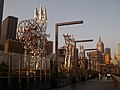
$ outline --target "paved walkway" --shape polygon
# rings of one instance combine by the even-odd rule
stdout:
[[[90,80],[82,82],[75,84],[71,85],[57,89],[58,90],[116,90],[114,86],[114,84],[112,80]],[[56,90],[55,88],[54,90]]]

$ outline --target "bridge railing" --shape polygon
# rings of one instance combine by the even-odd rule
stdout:
[[[120,76],[112,75],[113,81],[115,85],[116,90],[120,90]]]

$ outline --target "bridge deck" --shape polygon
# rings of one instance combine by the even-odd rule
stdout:
[[[114,84],[112,80],[90,80],[82,82],[75,84],[74,84],[64,87],[57,89],[58,90],[116,90]]]

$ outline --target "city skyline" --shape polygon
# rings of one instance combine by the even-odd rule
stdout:
[[[18,1],[14,0],[6,0],[4,3],[3,17],[3,21],[7,16],[13,16],[18,17],[18,23],[22,21],[22,20],[29,19],[33,18],[35,6],[45,6],[47,10],[48,18],[48,23],[47,34],[48,32],[51,36],[50,39],[54,41],[56,41],[54,39],[55,23],[60,22],[78,20],[82,20],[84,21],[83,25],[77,25],[73,26],[63,27],[60,28],[59,37],[59,47],[63,45],[64,45],[63,35],[64,33],[68,33],[73,34],[76,40],[89,39],[93,39],[94,41],[93,43],[87,44],[82,44],[86,47],[84,48],[92,48],[96,47],[97,41],[98,43],[99,36],[101,37],[103,42],[105,45],[105,47],[107,47],[111,48],[112,54],[113,57],[114,53],[118,53],[118,43],[120,42],[119,37],[120,30],[119,32],[120,19],[119,17],[120,15],[119,10],[120,8],[119,3],[120,1],[117,0],[117,1],[108,0],[104,1],[105,0],[96,1],[94,0],[90,1],[86,0],[86,1],[79,0],[75,1],[69,0],[63,1],[65,0],[60,1],[56,1],[56,0],[51,1],[43,0],[45,1],[39,0],[32,0],[26,1],[22,0]]]

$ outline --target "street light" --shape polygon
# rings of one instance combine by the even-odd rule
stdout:
[[[58,27],[61,26],[71,25],[78,24],[83,24],[83,20],[79,21],[74,21],[68,22],[56,23],[55,26],[55,55],[56,53],[55,58],[56,62],[55,65],[56,75],[58,72],[58,66],[57,68],[58,64]]]
[[[57,77],[58,75],[58,27],[61,26],[71,25],[78,24],[83,24],[83,20],[79,21],[72,21],[68,22],[56,23],[55,26],[55,55],[56,53],[55,58],[56,62],[55,63],[55,72]]]
[[[76,69],[77,65],[77,62],[76,53],[77,55],[76,50],[76,43],[87,42],[93,42],[93,39],[88,39],[90,40],[76,40],[75,42],[74,55],[74,63],[75,73],[75,77],[77,73],[76,71],[77,67]]]
[[[74,63],[75,67],[77,66],[76,53],[76,43],[85,42],[93,42],[93,39],[88,39],[90,40],[76,40],[75,42],[74,55],[74,61],[75,59]]]
[[[84,60],[85,58],[85,51],[96,51],[98,49],[94,48],[89,48],[91,49],[84,49]],[[87,68],[87,67],[86,66],[86,68]]]
[[[85,59],[85,51],[96,51],[98,49],[94,48],[89,48],[91,49],[84,49],[84,61]],[[88,65],[87,66],[87,61],[85,61],[84,66],[85,64],[86,76],[86,80],[87,78],[88,73],[87,69]],[[90,67],[91,69],[91,65],[90,63]],[[90,61],[89,60],[89,62],[90,62]]]

